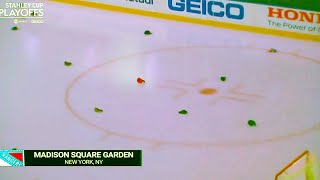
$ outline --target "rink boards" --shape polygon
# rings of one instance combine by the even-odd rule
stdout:
[[[271,6],[246,3],[228,1],[224,0],[215,1],[207,0],[93,0],[89,1],[71,0],[52,0],[54,1],[108,10],[147,16],[166,19],[192,23],[207,25],[218,27],[234,29],[266,34],[271,34],[279,36],[316,41],[320,41],[320,12],[316,12]]]

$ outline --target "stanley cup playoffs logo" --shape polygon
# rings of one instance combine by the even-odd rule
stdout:
[[[44,3],[35,3],[37,2],[29,3],[21,3],[5,2],[1,2],[0,0],[0,19],[14,19],[14,24],[21,23],[29,22],[34,23],[42,23],[44,22],[43,17],[44,19]]]
[[[35,15],[39,17],[43,17],[44,13],[43,6],[45,5],[42,3],[11,3],[9,2],[3,3],[4,2],[0,3],[0,18],[23,18],[34,17]]]

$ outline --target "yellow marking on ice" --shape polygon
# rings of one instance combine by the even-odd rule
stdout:
[[[203,90],[202,88],[199,92],[201,93],[199,94],[208,95],[216,94],[217,93],[217,89],[211,88],[205,88]]]

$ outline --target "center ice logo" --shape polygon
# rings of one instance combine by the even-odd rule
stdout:
[[[190,91],[195,90],[199,92],[199,94],[201,94],[206,96],[213,95],[217,95],[216,97],[211,100],[210,99],[209,105],[215,105],[218,101],[223,100],[228,100],[242,102],[248,102],[260,99],[264,97],[263,95],[251,93],[248,93],[242,90],[244,88],[240,85],[242,84],[237,84],[230,88],[226,89],[224,93],[220,93],[218,88],[211,87],[205,88],[200,88],[208,84],[208,80],[200,80],[194,83],[185,83],[187,82],[168,80],[163,83],[160,87],[161,88],[169,89],[175,92],[173,99],[178,100],[179,100],[190,93]]]
[[[319,62],[302,56],[282,52],[274,54],[269,54],[266,49],[234,47],[224,47],[192,46],[163,49],[133,54],[109,60],[93,67],[76,76],[70,83],[65,93],[65,101],[67,108],[78,120],[100,132],[103,140],[118,137],[133,141],[142,142],[153,147],[158,147],[168,145],[195,147],[207,147],[212,146],[229,147],[280,141],[308,133],[319,129],[319,124],[312,119],[319,117],[319,112],[314,109],[301,111],[301,101],[305,106],[312,105],[314,97],[312,89],[318,88],[313,82],[319,80]],[[303,66],[310,74],[300,73],[292,73],[289,79],[285,71],[290,64],[293,72]],[[258,128],[249,128],[249,119],[257,120]],[[103,109],[103,113],[95,113],[93,107],[99,107]],[[145,83],[137,83],[136,76],[144,78]],[[217,79],[222,75],[228,75],[227,81]],[[181,115],[180,110],[186,110],[188,115]],[[297,81],[305,84],[297,86]],[[290,122],[290,128],[286,127]]]

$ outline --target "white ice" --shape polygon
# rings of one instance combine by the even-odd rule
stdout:
[[[320,110],[320,43],[303,41],[170,21],[54,3],[46,3],[45,24],[18,24],[20,29],[14,32],[10,30],[14,23],[8,19],[0,21],[0,145],[2,149],[20,148],[25,149],[143,149],[143,167],[44,167],[0,168],[0,180],[56,180],[60,179],[101,180],[271,180],[278,171],[303,151],[308,149],[320,157]],[[203,95],[198,92],[203,88],[214,88],[218,93],[211,95]],[[137,85],[135,79],[139,76],[147,80],[145,85]],[[248,127],[247,122],[251,118],[257,122],[257,128]],[[92,110],[96,106],[102,108],[105,113],[97,114]],[[279,49],[279,53],[271,54],[266,51],[270,48]],[[184,116],[177,113],[182,109],[187,109],[190,113]],[[64,67],[64,61],[71,61],[74,66]],[[219,76],[225,76],[229,79],[225,83],[219,80]],[[144,35],[144,30],[150,30],[154,33],[150,36]]]

